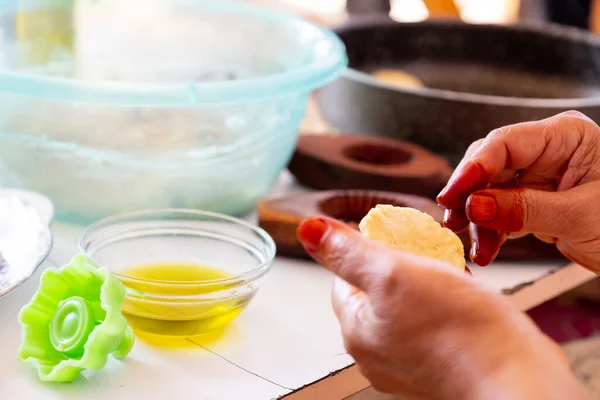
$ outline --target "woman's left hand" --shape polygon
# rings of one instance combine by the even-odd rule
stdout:
[[[544,120],[527,122],[504,127],[491,132],[486,138],[473,143],[438,199],[439,204],[447,209],[444,224],[449,229],[460,231],[468,226],[471,239],[471,260],[480,265],[487,265],[494,260],[503,242],[508,238],[517,238],[532,233],[541,240],[554,244],[566,257],[595,272],[600,274],[600,203],[597,198],[600,193],[600,127],[593,121],[579,112],[571,111]]]

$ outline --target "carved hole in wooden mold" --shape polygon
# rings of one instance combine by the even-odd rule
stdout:
[[[391,165],[398,165],[407,163],[412,159],[413,154],[407,151],[400,149],[383,145],[365,144],[360,144],[356,145],[350,146],[344,150],[344,155],[349,158],[358,162],[380,166]]]
[[[370,210],[379,204],[384,204],[402,207],[406,207],[407,205],[399,201],[389,198],[367,195],[369,194],[351,194],[349,195],[337,195],[323,199],[318,204],[320,211],[330,217],[343,221],[352,225],[359,223]]]

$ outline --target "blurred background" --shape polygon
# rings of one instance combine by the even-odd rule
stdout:
[[[486,1],[470,0],[456,0],[455,2],[444,0],[425,1],[421,0],[290,0],[247,0],[252,2],[290,8],[316,17],[331,23],[338,22],[347,18],[354,13],[383,12],[387,9],[393,19],[404,22],[425,20],[432,14],[450,14],[459,13],[462,20],[471,22],[480,23],[488,22],[501,23],[509,23],[515,21],[520,17],[520,0],[490,0]],[[528,0],[525,8],[530,15],[532,10],[536,10],[532,12],[543,19],[543,7],[538,6],[541,2],[534,0]]]
[[[560,9],[567,5],[574,14],[581,14],[581,7],[586,8],[588,1],[510,0],[489,0],[485,1],[473,0],[330,0],[246,0],[250,2],[265,4],[277,7],[283,7],[291,9],[330,24],[336,24],[348,19],[353,14],[388,11],[393,19],[403,22],[412,22],[424,20],[430,17],[438,17],[444,14],[448,16],[459,17],[465,22],[476,23],[513,23],[521,20],[540,21],[556,20],[566,16]]]
[[[458,18],[465,22],[472,23],[488,23],[507,24],[525,21],[530,22],[553,22],[583,28],[588,28],[597,33],[599,32],[598,1],[594,0],[488,0],[484,1],[474,0],[247,0],[245,1],[287,8],[329,25],[335,25],[346,22],[355,14],[360,14],[378,12],[388,12],[393,19],[400,22],[415,22],[424,20],[428,18],[444,16]]]

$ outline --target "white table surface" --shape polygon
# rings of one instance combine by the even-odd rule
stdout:
[[[18,312],[36,290],[41,270],[66,263],[77,251],[77,240],[83,228],[54,223],[54,247],[47,261],[34,277],[13,293],[0,300],[0,399],[133,399],[135,395],[143,399],[269,400],[279,398],[336,400],[364,389],[368,384],[352,366],[353,360],[345,353],[337,322],[330,306],[330,290],[333,279],[330,273],[312,262],[277,258],[273,270],[269,273],[257,295],[245,312],[216,340],[181,342],[185,347],[178,349],[161,349],[138,340],[131,354],[122,362],[111,360],[103,371],[85,373],[83,378],[71,384],[45,384],[38,381],[31,366],[19,363],[16,355],[20,340],[20,330],[17,320]],[[558,264],[540,264],[516,265],[497,263],[485,268],[473,268],[476,279],[497,290],[508,289],[529,282],[541,281]],[[590,278],[575,265],[574,272],[565,277],[555,273],[556,294]],[[303,190],[294,185],[286,172],[273,195]],[[532,293],[542,292],[528,302],[533,305],[542,301],[547,292],[532,285]],[[329,381],[336,383],[327,387],[323,384]]]

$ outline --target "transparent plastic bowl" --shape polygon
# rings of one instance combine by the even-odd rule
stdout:
[[[124,285],[127,291],[122,310],[134,330],[162,336],[192,336],[204,334],[227,325],[245,309],[258,290],[263,276],[271,269],[275,254],[275,243],[265,231],[241,220],[219,214],[187,210],[151,210],[110,217],[91,225],[81,237],[80,248],[96,265],[110,269]],[[167,279],[150,279],[131,274],[131,268],[151,264],[169,265],[180,263],[212,267],[228,273],[228,278],[193,281],[183,281]]]
[[[114,214],[149,208],[194,208],[236,215],[247,212],[270,189],[291,156],[310,92],[332,81],[348,65],[343,43],[331,32],[291,15],[251,5],[224,0],[79,0],[32,1],[0,3],[0,186],[32,189],[44,193],[55,202],[58,219],[86,223]]]

